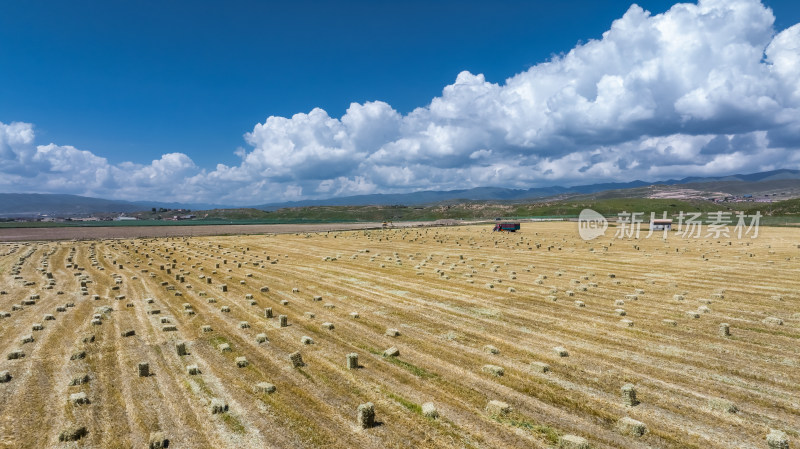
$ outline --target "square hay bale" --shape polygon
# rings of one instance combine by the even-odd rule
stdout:
[[[269,308],[265,308],[264,314],[265,318],[273,318],[273,311],[271,307]]]
[[[121,337],[127,337],[134,336],[135,334],[135,330],[131,329],[129,330],[128,330],[121,332]]]
[[[767,325],[774,326],[782,326],[783,324],[783,320],[779,318],[775,317],[767,317],[762,320],[762,323]]]
[[[626,311],[623,309],[619,308],[614,310],[615,314],[619,315],[620,316],[624,316],[626,315]]]
[[[329,309],[334,309],[335,307],[335,305],[331,303],[327,303],[323,305],[324,308]]]
[[[618,323],[623,327],[632,327],[634,326],[634,322],[631,320],[627,319],[623,319]]]
[[[617,426],[618,430],[623,434],[637,437],[642,436],[647,432],[647,428],[645,424],[639,421],[633,419],[629,417],[623,417],[618,421]]]
[[[279,315],[279,327],[287,327],[288,325],[288,316],[286,315]]]
[[[86,351],[76,351],[71,355],[70,360],[81,360],[86,358]]]
[[[92,343],[95,341],[95,337],[94,334],[86,334],[82,339],[82,343]]]
[[[32,330],[35,331],[40,331],[44,329],[44,327],[43,325],[39,323],[36,323],[32,325]]]
[[[730,332],[730,325],[727,323],[721,323],[719,326],[719,335],[723,337],[727,337],[731,335]]]
[[[346,363],[347,369],[356,369],[359,367],[358,360],[358,354],[356,353],[350,353],[346,355]]]
[[[359,313],[357,312],[352,312],[348,315],[352,318],[355,319],[359,318]]]
[[[492,345],[486,345],[483,347],[483,351],[490,354],[499,354],[500,352],[500,350],[494,346]]]
[[[163,317],[161,317],[159,321],[160,321],[161,324],[167,324],[171,322],[170,318],[165,316]]]
[[[23,335],[20,340],[20,343],[23,344],[30,343],[34,342],[34,339],[32,335],[28,334],[29,335]]]
[[[561,346],[557,347],[554,347],[553,350],[559,357],[568,357],[569,355],[568,351],[563,347],[559,347]]]
[[[228,290],[227,285],[225,284],[221,284],[219,287],[222,292],[227,292]]]
[[[286,306],[290,303],[289,302],[288,300],[281,300],[280,304]]]
[[[160,309],[151,309],[147,311],[147,314],[152,315],[157,315],[161,313]]]
[[[291,363],[294,368],[305,366],[301,353],[299,352],[300,351],[289,354],[289,359]]]
[[[249,363],[245,356],[238,356],[240,357],[236,357],[235,361],[236,365],[238,368],[242,368],[246,367],[250,364]]]
[[[315,317],[315,313],[311,312],[304,312],[304,316],[308,319],[314,319]]]
[[[250,328],[250,326],[249,322],[245,321],[241,321],[239,324],[239,328],[244,329]]]
[[[64,306],[59,306],[56,308],[56,312],[66,312],[67,310],[68,309]]]
[[[677,326],[677,322],[675,320],[667,319],[663,319],[662,322],[662,324],[673,327]]]
[[[511,406],[508,403],[497,400],[492,400],[487,404],[486,409],[487,413],[492,416],[503,416],[509,414],[512,410]]]
[[[272,384],[267,382],[258,382],[254,387],[254,392],[257,393],[265,393],[270,394],[276,391],[276,387]]]
[[[770,431],[766,438],[767,445],[769,449],[789,449],[789,442],[787,434],[785,432],[773,429],[770,429]]]
[[[223,399],[215,398],[211,400],[210,407],[210,412],[213,414],[220,414],[228,412],[229,408],[227,403]]]
[[[639,404],[639,401],[637,400],[635,387],[632,383],[627,383],[621,387],[621,392],[624,404],[628,406],[635,406]]]
[[[172,332],[177,331],[177,329],[176,325],[166,325],[162,327],[162,331],[165,332]]]
[[[258,333],[255,338],[258,344],[259,343],[264,343],[268,341],[267,335],[264,333]]]
[[[201,328],[202,332],[206,333],[208,332],[212,332],[213,330],[211,326],[209,325],[202,325]]]
[[[150,374],[149,367],[149,363],[145,362],[139,362],[137,366],[137,372],[139,377],[148,377]]]
[[[85,392],[80,392],[78,393],[74,393],[69,395],[69,402],[73,404],[74,405],[80,405],[89,404],[90,402]]]
[[[207,299],[207,303],[208,303],[212,304],[217,302],[216,298],[211,297]]]
[[[307,345],[314,344],[314,340],[311,337],[307,336],[303,336],[302,338],[301,336],[301,343]]]
[[[0,371],[0,383],[5,383],[9,382],[12,378],[11,374],[6,370],[2,371]]]
[[[327,322],[324,323],[323,322],[321,326],[323,329],[332,330],[335,328],[333,323]]]
[[[69,384],[69,386],[76,386],[85,384],[89,383],[90,379],[89,375],[87,374],[83,374],[85,375],[79,375],[72,378]]]
[[[432,402],[423,403],[421,409],[422,415],[428,418],[435,419],[439,417],[439,414],[435,406]]]
[[[300,292],[299,288],[293,288],[292,291],[292,293],[298,293]]]
[[[712,410],[727,413],[737,413],[739,410],[737,406],[733,402],[720,398],[713,398],[709,400],[709,408]]]
[[[187,374],[192,375],[199,375],[201,372],[198,366],[199,365],[194,364],[193,365],[189,365],[185,368],[187,369]]]
[[[388,336],[393,337],[397,337],[401,335],[399,331],[400,330],[398,330],[394,328],[390,328],[386,330],[385,335]]]
[[[183,356],[188,355],[188,353],[185,342],[176,342],[176,351],[178,356]]]
[[[166,436],[163,432],[157,431],[159,432],[152,432],[150,435],[148,449],[161,449],[169,447],[170,442]]]
[[[220,309],[221,312],[224,313],[230,313],[231,310],[229,306],[222,306]]]
[[[217,347],[220,352],[232,352],[232,350],[230,344],[226,343],[222,343],[217,346]]]
[[[700,313],[696,311],[689,311],[685,312],[686,316],[690,318],[696,319],[700,317]]]
[[[359,428],[365,429],[373,427],[375,424],[375,415],[374,404],[371,402],[369,402],[364,404],[360,404],[357,409],[357,424]]]
[[[535,361],[530,363],[530,369],[535,372],[543,373],[547,373],[550,371],[550,367],[547,363]]]
[[[567,434],[560,437],[559,438],[557,447],[560,449],[591,449],[587,439],[576,435]]]
[[[313,296],[312,301],[322,301],[322,296]]]
[[[397,357],[401,354],[400,353],[399,349],[395,347],[390,347],[383,352],[383,357]]]
[[[62,431],[59,435],[59,442],[70,442],[79,440],[89,434],[85,426],[73,426]]]
[[[681,301],[685,300],[685,296],[680,294],[675,294],[677,295],[673,295],[673,299],[676,300]]]
[[[255,297],[251,294],[246,294],[245,296],[245,300],[253,300],[254,298]]]
[[[504,368],[496,365],[489,364],[482,366],[482,371],[486,373],[491,374],[495,376],[503,376],[504,374]]]

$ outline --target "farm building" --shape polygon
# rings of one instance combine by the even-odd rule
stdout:
[[[520,222],[499,222],[494,227],[493,231],[501,231],[514,232],[520,229]]]
[[[672,219],[653,219],[650,224],[650,230],[671,230],[672,223]]]

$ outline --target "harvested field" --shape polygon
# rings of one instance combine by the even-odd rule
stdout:
[[[155,444],[179,448],[339,447],[343,448],[428,447],[465,448],[582,447],[603,448],[701,448],[766,447],[769,433],[799,444],[800,419],[800,229],[762,228],[758,239],[614,239],[580,240],[575,223],[534,223],[515,234],[491,233],[491,225],[250,236],[149,238],[0,244],[0,447],[145,447]]]
[[[271,233],[280,234],[303,232],[321,232],[368,229],[381,229],[381,222],[363,222],[361,223],[276,224],[230,225],[194,225],[132,226],[38,227],[0,228],[0,242],[63,240],[82,240],[101,239],[177,237],[195,236],[234,235],[267,234]],[[432,222],[402,222],[393,226],[398,227],[415,227],[432,225]]]

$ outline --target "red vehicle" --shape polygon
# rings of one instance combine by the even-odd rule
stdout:
[[[514,232],[520,229],[520,222],[499,222],[494,227],[493,231],[501,231]]]

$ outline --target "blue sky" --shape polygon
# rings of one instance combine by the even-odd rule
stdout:
[[[791,113],[800,111],[793,69],[798,68],[795,24],[800,23],[800,5],[793,1],[709,0],[680,9],[665,1],[621,2],[614,1],[270,2],[5,2],[0,15],[0,175],[0,190],[72,193],[126,199],[160,199],[248,204],[353,194],[500,185],[516,187],[632,180],[800,166]],[[688,57],[676,56],[682,45],[693,50]],[[773,60],[766,50],[774,42]]]

